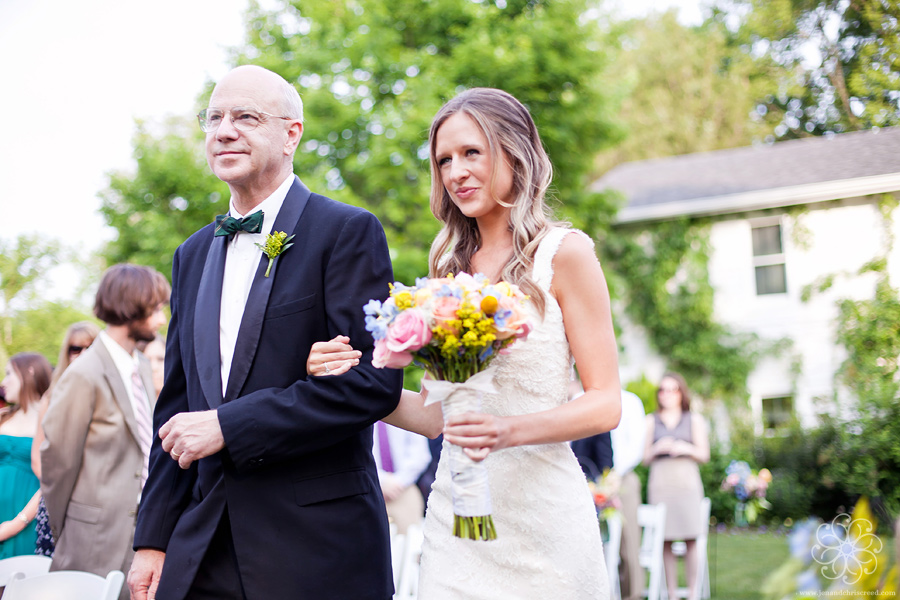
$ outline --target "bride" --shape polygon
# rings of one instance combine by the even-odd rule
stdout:
[[[449,469],[443,452],[428,505],[418,594],[427,600],[522,598],[587,599],[608,598],[609,594],[596,512],[585,478],[567,442],[607,431],[618,425],[621,407],[616,348],[606,282],[589,236],[551,221],[545,199],[553,170],[530,114],[518,100],[500,89],[476,88],[465,91],[444,105],[433,120],[429,137],[432,179],[431,210],[444,226],[430,248],[430,277],[462,272],[486,274],[492,282],[515,282],[531,299],[533,331],[494,360],[496,394],[484,395],[482,413],[467,413],[444,421],[438,404],[423,408],[423,395],[405,389],[397,410],[384,421],[434,438],[443,430],[445,444],[456,444],[487,466],[497,539],[489,542],[454,538]],[[344,336],[314,345],[306,367],[311,375],[338,375],[353,367],[359,355]],[[586,393],[570,402],[566,395],[574,358]]]

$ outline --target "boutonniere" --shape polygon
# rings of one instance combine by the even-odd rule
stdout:
[[[276,258],[293,245],[293,243],[288,243],[295,235],[287,236],[286,232],[276,232],[266,235],[265,244],[255,243],[269,259],[269,262],[265,273],[265,277],[269,276],[271,268]]]

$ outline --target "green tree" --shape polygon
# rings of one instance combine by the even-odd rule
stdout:
[[[442,103],[467,86],[491,86],[505,89],[529,105],[556,169],[555,188],[564,216],[585,227],[608,220],[612,210],[601,198],[586,191],[594,153],[614,138],[612,94],[603,77],[609,64],[611,41],[585,0],[475,2],[471,0],[354,0],[324,0],[317,2],[284,2],[271,11],[253,5],[248,15],[247,45],[235,53],[235,64],[252,63],[268,67],[298,86],[305,103],[306,125],[294,169],[311,188],[348,203],[368,208],[385,224],[397,278],[408,282],[425,273],[427,252],[438,225],[428,209],[429,179],[426,138],[431,119]],[[104,215],[120,235],[107,256],[156,265],[177,243],[224,209],[224,189],[211,180],[202,161],[202,150],[184,141],[195,136],[172,130],[159,140],[143,130],[136,137],[137,176],[114,175],[104,205]]]
[[[84,310],[68,302],[43,302],[34,307],[17,312],[12,327],[13,341],[8,347],[9,356],[22,352],[38,352],[44,355],[52,364],[56,363],[59,351],[67,329],[72,323],[85,320],[96,320]]]
[[[202,136],[195,122],[173,119],[166,123],[162,136],[154,136],[143,124],[139,124],[133,140],[137,174],[115,173],[110,176],[109,186],[102,194],[101,212],[107,223],[117,231],[117,237],[107,245],[103,254],[109,263],[130,262],[151,266],[166,275],[170,275],[174,250],[197,229],[212,221],[215,215],[228,211],[228,194],[226,186],[212,174],[206,163]]]
[[[14,242],[0,240],[0,303],[2,326],[2,336],[0,336],[0,360],[4,361],[10,354],[9,349],[14,343],[12,317],[16,309],[15,303],[23,301],[35,284],[45,276],[49,270],[60,262],[61,248],[58,242],[51,240],[45,240],[36,235],[19,235]]]
[[[900,5],[894,0],[722,0],[715,12],[716,18],[724,23],[744,14],[733,40],[749,55],[763,57],[771,64],[782,67],[777,85],[761,100],[759,111],[772,126],[777,138],[790,138],[900,124],[900,44]]]
[[[837,339],[847,350],[847,357],[840,369],[837,379],[855,396],[856,402],[850,418],[841,429],[842,455],[853,459],[832,462],[830,472],[836,480],[843,482],[849,492],[856,495],[864,494],[883,501],[890,512],[895,515],[900,511],[900,445],[896,444],[900,436],[900,385],[898,381],[900,349],[900,292],[891,285],[887,273],[881,272],[873,298],[864,300],[844,300],[839,303]]]
[[[758,100],[770,85],[771,79],[756,61],[732,44],[727,30],[719,21],[709,20],[699,27],[686,27],[677,22],[675,10],[627,23],[621,36],[623,49],[616,61],[615,78],[622,81],[627,90],[618,116],[626,129],[627,136],[613,148],[598,155],[597,169],[600,173],[622,162],[745,146],[764,135],[762,124],[750,117]]]

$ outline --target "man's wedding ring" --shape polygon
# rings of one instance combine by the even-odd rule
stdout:
[[[180,458],[181,454],[179,454],[172,452],[171,455],[173,459],[177,460]]]
[[[325,374],[330,374],[331,372],[331,371],[328,365],[328,361],[324,363],[325,370]]]

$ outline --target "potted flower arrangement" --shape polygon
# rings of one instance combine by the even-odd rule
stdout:
[[[742,527],[754,524],[762,511],[770,509],[771,505],[766,499],[767,489],[772,480],[771,472],[766,467],[757,472],[753,471],[745,461],[738,461],[732,460],[726,470],[726,476],[721,486],[721,490],[733,492],[738,501],[735,510],[735,524]]]

